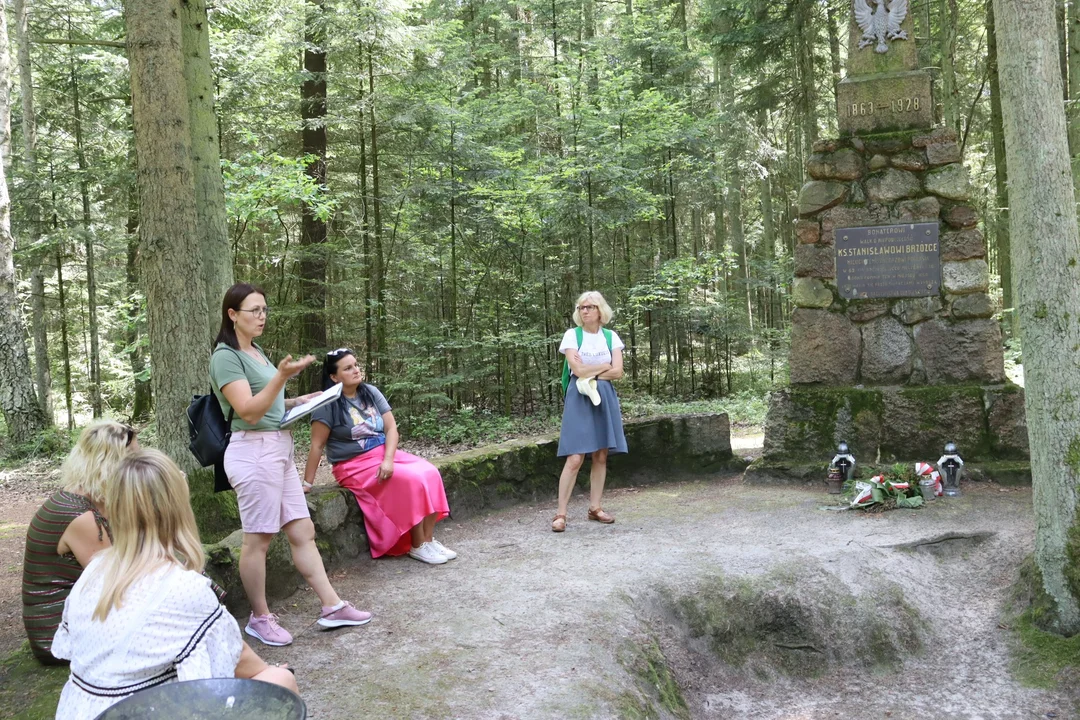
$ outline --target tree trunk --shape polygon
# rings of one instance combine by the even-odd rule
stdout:
[[[220,306],[225,292],[234,282],[231,246],[229,241],[220,153],[219,127],[214,106],[215,98],[214,80],[210,52],[207,5],[205,0],[184,0],[181,4],[183,67],[188,106],[196,199],[197,231],[203,259],[203,281],[206,298],[207,343],[216,335],[220,324]]]
[[[364,307],[365,329],[365,377],[371,377],[373,370],[373,351],[374,343],[373,334],[374,310],[373,283],[374,267],[372,259],[370,221],[368,199],[365,124],[363,113],[359,112],[359,176],[362,218],[362,244],[365,269],[364,286],[365,290]],[[358,80],[358,105],[361,109],[364,105],[363,42],[359,42],[358,47],[359,66],[361,71]]]
[[[61,349],[64,371],[64,379],[65,405],[68,431],[74,430],[73,393],[71,371],[71,363],[66,306],[66,296],[62,271],[63,263],[63,246],[59,243],[56,247],[56,265],[58,285],[58,298],[61,328]]]
[[[378,127],[376,121],[375,108],[376,92],[373,66],[374,46],[369,46],[368,58],[369,102],[369,113],[371,145],[371,153],[375,258],[375,287],[377,318],[376,323],[376,373],[380,376],[386,372],[385,273],[383,250],[383,231],[381,219],[381,203],[378,146]]]
[[[156,409],[159,447],[184,468],[194,470],[195,463],[187,449],[188,437],[184,414],[193,394],[205,392],[208,357],[206,297],[196,201],[188,100],[181,40],[182,0],[142,0],[125,4],[140,210],[140,238],[139,269],[146,292],[153,387]]]
[[[957,0],[939,0],[939,26],[940,30],[939,47],[941,55],[941,101],[945,126],[958,133],[962,132],[958,122],[960,117],[959,99],[955,69],[955,60],[958,16]]]
[[[302,145],[304,155],[313,159],[305,166],[305,174],[323,193],[327,180],[327,134],[325,121],[327,110],[327,69],[325,45],[326,37],[322,0],[307,0],[307,9],[303,60],[305,73],[301,89]],[[325,316],[326,304],[326,255],[327,223],[310,204],[305,202],[302,206],[301,250],[299,268],[299,301],[303,309],[301,344],[306,349],[326,348],[327,340]],[[302,391],[309,392],[319,389],[319,374],[313,369],[303,375]]]
[[[1061,360],[1074,357],[1080,340],[1080,243],[1067,144],[1053,0],[993,0],[1009,185],[1013,269],[1024,350],[1026,412],[1030,444],[1036,531],[1035,556],[1045,589],[1057,609],[1048,622],[1049,628],[1069,636],[1080,631],[1080,520],[1077,516],[1080,470],[1080,364]]]
[[[839,26],[837,16],[837,10],[830,4],[827,8],[827,18],[830,52],[832,85],[834,91],[833,96],[834,104],[836,101],[836,87],[841,79],[841,60],[840,49]],[[846,21],[847,15],[845,10],[841,15]]]
[[[79,171],[79,184],[82,214],[82,234],[84,243],[89,335],[89,366],[90,396],[93,418],[100,418],[103,414],[101,390],[99,329],[98,322],[97,285],[94,237],[91,215],[88,178],[89,170],[86,159],[82,128],[82,108],[77,70],[74,55],[70,59],[70,72],[73,106],[73,116],[77,166]]]
[[[138,257],[138,236],[139,222],[138,191],[135,180],[136,164],[134,143],[128,149],[128,166],[130,170],[130,180],[126,186],[128,215],[126,225],[127,245],[125,275],[127,299],[127,322],[125,333],[130,368],[133,381],[133,399],[130,422],[137,423],[149,418],[152,408],[151,384],[146,374],[146,363],[142,340],[144,333],[143,322],[140,317],[144,308],[140,301]]]
[[[1007,311],[1007,325],[1012,335],[1016,336],[1019,331],[1018,314],[1015,309],[1010,237],[1008,180],[998,66],[997,44],[992,0],[986,0],[987,14],[986,29],[988,54],[987,63],[991,98],[991,117],[990,121],[995,169],[995,219],[992,227],[997,255],[998,273],[1001,279],[1003,306]],[[1073,164],[1074,191],[1077,175],[1077,165]]]
[[[1074,3],[1069,6],[1068,39],[1068,94],[1069,100],[1066,104],[1068,131],[1068,142],[1070,151],[1074,193],[1080,198],[1080,9]]]
[[[814,59],[814,50],[816,34],[813,15],[814,3],[809,0],[799,0],[796,11],[796,30],[794,34],[798,55],[799,96],[801,105],[805,152],[809,153],[813,143],[818,137],[817,108],[817,90]]]
[[[14,253],[14,240],[10,226],[10,206],[6,176],[6,162],[0,162],[0,407],[7,425],[9,438],[14,446],[27,443],[48,426],[47,420],[37,397],[27,351],[13,259]],[[5,13],[0,13],[0,78],[0,129],[10,127],[10,104],[7,23]],[[9,129],[6,143],[10,143]]]
[[[22,205],[26,214],[26,238],[31,265],[31,324],[35,355],[35,382],[40,403],[49,424],[53,423],[53,407],[51,397],[52,380],[48,352],[48,338],[45,308],[46,253],[38,247],[41,234],[41,186],[37,165],[37,137],[27,8],[24,0],[15,0],[16,34],[22,116],[22,141],[23,169],[26,197]]]

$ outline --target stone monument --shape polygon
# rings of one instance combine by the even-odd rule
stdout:
[[[964,459],[984,464],[1012,460],[1011,473],[1024,475],[1028,451],[1022,389],[1005,380],[1001,334],[989,288],[986,247],[971,200],[972,190],[954,132],[934,126],[930,76],[918,66],[907,0],[853,0],[846,78],[837,85],[839,138],[817,141],[807,165],[810,180],[800,189],[796,237],[789,386],[770,395],[762,458],[747,469],[747,482],[805,478],[825,482],[825,468],[839,441],[848,442],[860,465],[936,459],[947,441],[956,442]]]

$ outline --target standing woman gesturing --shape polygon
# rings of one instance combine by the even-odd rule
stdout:
[[[319,597],[323,608],[318,624],[326,628],[366,624],[372,616],[341,600],[331,586],[315,543],[315,533],[295,464],[292,432],[279,426],[286,409],[315,395],[286,400],[284,394],[285,383],[315,360],[311,355],[294,361],[289,354],[275,367],[253,340],[262,334],[270,312],[262,289],[240,282],[226,292],[222,305],[222,321],[209,367],[213,386],[226,418],[233,410],[232,436],[224,457],[224,469],[237,495],[243,534],[239,571],[252,611],[245,632],[266,644],[278,646],[291,644],[293,636],[278,624],[276,616],[269,612],[265,594],[266,554],[273,536],[284,528],[297,569]]]
[[[567,330],[558,349],[565,357],[570,377],[564,400],[564,408],[557,456],[567,458],[559,482],[558,509],[552,523],[553,532],[563,532],[566,527],[568,502],[585,455],[591,455],[589,520],[607,524],[614,523],[615,519],[601,508],[601,502],[609,453],[627,453],[619,400],[610,381],[623,377],[622,351],[624,344],[615,332],[602,327],[612,320],[613,312],[599,291],[586,291],[577,300],[572,317],[578,327]]]

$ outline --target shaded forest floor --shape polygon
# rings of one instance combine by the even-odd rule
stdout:
[[[324,632],[313,626],[318,600],[303,589],[274,608],[297,637],[293,647],[258,649],[270,662],[289,662],[295,669],[313,720],[358,717],[511,718],[842,718],[930,718],[980,720],[1077,716],[1076,689],[1045,690],[1025,687],[1014,678],[1005,605],[1020,562],[1033,549],[1034,532],[1030,489],[970,483],[959,501],[936,501],[923,510],[876,514],[822,512],[828,497],[818,489],[743,486],[735,474],[699,481],[611,491],[604,505],[619,518],[613,527],[585,522],[586,498],[574,497],[566,534],[550,533],[550,504],[520,506],[461,522],[449,520],[439,526],[440,539],[461,554],[459,559],[435,568],[404,558],[362,559],[335,572],[334,582],[341,594],[377,616],[368,627]],[[883,578],[901,589],[904,601],[913,608],[923,648],[891,668],[825,667],[814,677],[797,677],[719,662],[673,611],[680,601],[701,596],[710,578],[754,579],[788,567],[810,568],[858,596],[876,591]],[[988,534],[985,541],[941,556],[900,550],[895,545],[947,533]]]

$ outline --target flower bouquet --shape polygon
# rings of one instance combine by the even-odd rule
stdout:
[[[897,508],[917,508],[923,505],[924,501],[919,485],[920,476],[918,472],[918,463],[914,466],[897,463],[880,474],[866,480],[857,480],[847,483],[845,495],[851,508],[860,508],[870,512],[880,512]]]

